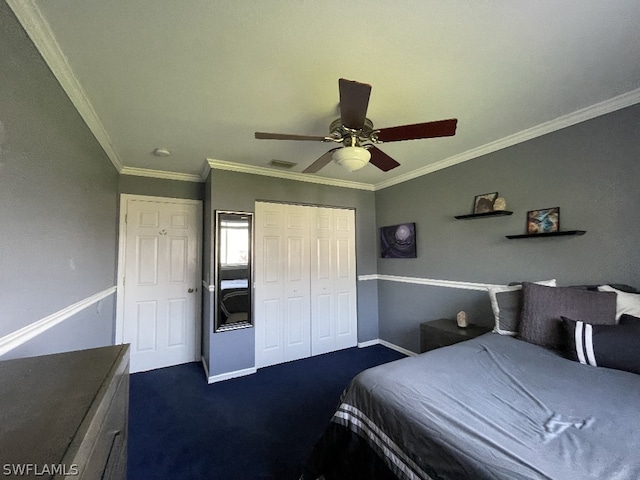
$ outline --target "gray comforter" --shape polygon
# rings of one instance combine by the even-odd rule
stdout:
[[[358,433],[380,455],[398,478],[478,479],[553,479],[640,480],[640,375],[579,364],[540,347],[512,338],[490,333],[469,341],[370,369],[357,376],[345,392],[341,404],[332,421]]]

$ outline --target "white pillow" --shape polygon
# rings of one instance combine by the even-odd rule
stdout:
[[[522,295],[520,291],[523,285],[512,285],[514,286],[495,287],[489,288],[489,294],[492,308],[495,320],[495,325],[493,331],[502,335],[515,336],[519,331],[520,313],[522,306]],[[535,282],[536,284],[555,287],[556,285],[556,278],[551,280]]]
[[[614,292],[617,294],[616,303],[616,321],[618,321],[623,314],[628,314],[636,317],[640,317],[640,294],[635,294],[621,291],[608,285],[603,285],[598,287],[598,291],[609,292]]]

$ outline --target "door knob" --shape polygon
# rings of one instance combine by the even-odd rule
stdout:
[[[189,288],[188,291],[188,293],[194,293],[192,292],[197,291],[197,287],[196,289],[193,288]]]

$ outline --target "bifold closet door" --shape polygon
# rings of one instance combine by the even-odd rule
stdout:
[[[356,263],[355,254],[355,211],[330,208],[314,208],[315,212],[311,220],[311,250],[312,254],[310,287],[311,291],[311,348],[312,356],[357,345]]]
[[[256,366],[257,368],[311,356],[310,311],[310,290],[309,281],[310,269],[309,210],[303,206],[257,202],[255,214],[255,308]]]
[[[255,281],[254,322],[256,342],[256,367],[262,367],[354,346],[357,342],[356,270],[355,251],[355,212],[351,210],[256,202],[255,215]]]

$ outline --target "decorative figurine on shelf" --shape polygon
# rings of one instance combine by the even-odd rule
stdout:
[[[466,312],[462,311],[459,311],[456,317],[456,321],[459,328],[466,328],[468,325]]]
[[[498,197],[494,202],[493,206],[493,210],[497,211],[501,211],[506,210],[506,201],[504,197]]]

